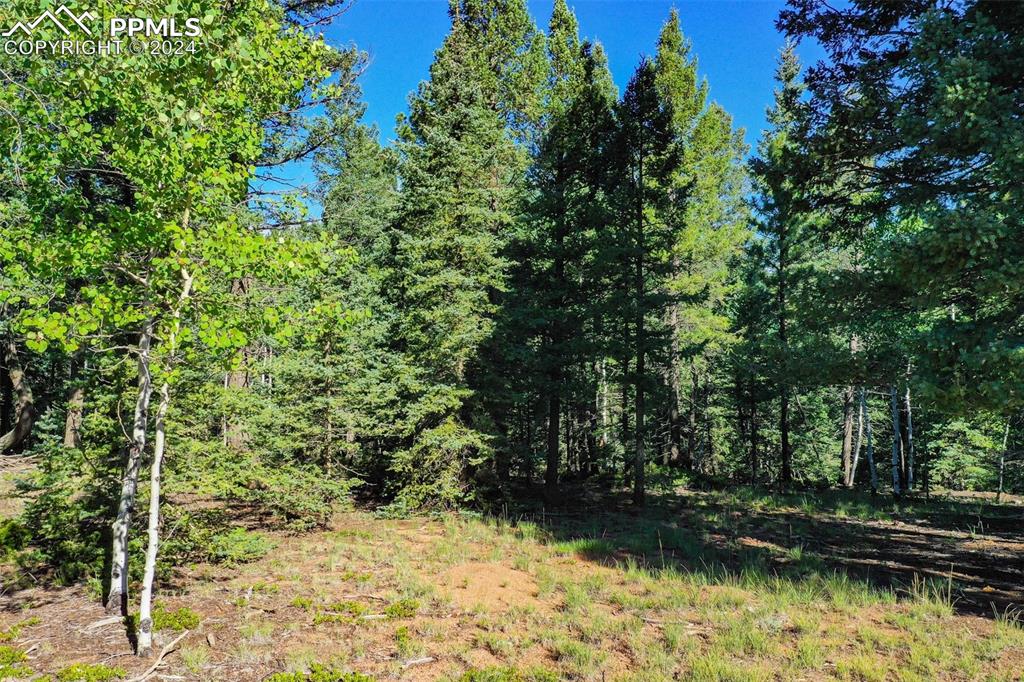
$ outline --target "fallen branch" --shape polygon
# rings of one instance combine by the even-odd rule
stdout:
[[[412,666],[430,663],[435,661],[435,658],[431,657],[423,657],[421,658],[413,659],[406,661],[403,665],[403,669],[408,668]]]
[[[140,676],[128,680],[128,682],[143,682],[153,675],[158,668],[162,665],[163,659],[185,636],[189,634],[190,630],[186,630],[164,647],[151,667]]]

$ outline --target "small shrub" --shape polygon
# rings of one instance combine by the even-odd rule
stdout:
[[[415,616],[420,606],[418,600],[408,599],[403,599],[390,604],[385,609],[385,614],[391,618],[409,618]]]
[[[101,664],[76,664],[59,671],[57,675],[58,682],[107,682],[111,680],[121,679],[126,676],[126,670],[119,668],[114,668]]]
[[[312,606],[312,600],[307,597],[297,596],[290,602],[291,606],[305,610],[309,610]]]
[[[27,677],[32,674],[32,670],[21,664],[28,659],[25,653],[12,647],[4,645],[0,645],[0,679]]]
[[[190,630],[196,628],[201,620],[199,614],[186,607],[182,607],[172,612],[166,610],[162,604],[158,603],[154,606],[152,614],[153,624],[153,631],[169,630],[178,631]],[[133,629],[137,631],[141,622],[137,613],[130,616]]]
[[[226,533],[215,535],[210,539],[209,554],[210,560],[215,563],[237,564],[255,561],[261,558],[271,551],[275,545],[261,534],[249,531],[242,528],[234,528]]]
[[[363,604],[353,601],[339,601],[328,606],[326,610],[336,613],[347,614],[354,616],[359,616],[366,613],[367,609]]]
[[[30,539],[30,534],[28,528],[16,519],[0,520],[0,560],[5,560],[10,556],[24,548]]]

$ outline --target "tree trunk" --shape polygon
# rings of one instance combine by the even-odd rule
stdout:
[[[63,443],[65,448],[79,448],[81,444],[81,428],[83,416],[84,396],[84,387],[76,385],[69,391],[68,402],[68,412],[66,417]]]
[[[999,502],[1003,493],[1004,485],[1005,460],[1009,443],[1009,439],[1011,424],[1010,418],[1008,416],[1004,431],[1004,436],[1000,455],[998,475],[998,485],[997,489],[996,502]]]
[[[224,386],[227,391],[234,393],[248,389],[251,383],[249,372],[250,357],[252,354],[249,348],[243,348],[239,353],[240,366],[236,369],[229,370],[225,375]],[[235,451],[240,451],[246,448],[247,440],[245,429],[236,414],[230,414],[225,417],[224,430],[224,442],[227,447]],[[231,290],[232,296],[241,297],[246,296],[252,285],[252,277],[243,277],[233,280]]]
[[[843,399],[843,437],[841,454],[842,470],[842,482],[845,488],[851,488],[853,484],[853,433],[854,417],[853,413],[854,393],[853,387],[849,386],[844,390]]]
[[[780,486],[782,490],[790,489],[792,482],[792,455],[789,437],[789,388],[785,384],[781,387],[780,396],[780,415],[779,419],[781,454],[781,471]]]
[[[644,448],[645,408],[643,380],[643,375],[645,367],[645,354],[643,350],[643,322],[641,321],[638,327],[637,379],[635,389],[635,443],[633,485],[633,501],[636,506],[643,506],[645,502],[645,452]]]
[[[902,494],[901,485],[901,430],[899,412],[899,403],[896,385],[891,385],[890,392],[893,434],[892,455],[892,479],[893,493],[897,498]]]
[[[681,389],[680,385],[679,340],[679,323],[678,304],[673,302],[670,307],[670,331],[671,335],[670,360],[668,368],[669,400],[669,438],[670,442],[668,462],[674,465],[679,465],[681,457],[681,437],[679,404]],[[675,273],[679,268],[678,255],[673,255],[673,269]]]
[[[688,429],[687,460],[685,464],[686,469],[692,471],[696,468],[697,462],[697,397],[699,386],[699,380],[697,371],[695,361],[691,360],[690,371],[691,369],[691,391],[688,415]]]
[[[141,590],[139,614],[139,629],[137,635],[137,654],[141,657],[149,656],[152,649],[153,622],[152,617],[152,598],[159,539],[159,521],[161,472],[165,447],[165,419],[170,399],[169,386],[166,380],[161,387],[160,400],[155,419],[154,453],[151,467],[148,530],[148,541],[145,559],[144,575]]]
[[[154,453],[151,468],[148,528],[148,538],[139,613],[140,627],[138,638],[137,654],[141,657],[149,655],[152,647],[152,597],[159,538],[160,483],[165,449],[165,421],[170,401],[170,390],[169,379],[165,379],[161,388],[161,395],[155,421]],[[183,267],[181,271],[182,287],[177,304],[172,313],[172,325],[165,344],[166,348],[165,371],[169,371],[176,362],[177,347],[180,336],[182,311],[189,298],[194,278]]]
[[[17,355],[17,348],[14,340],[10,338],[5,347],[5,361],[9,378],[14,394],[14,420],[13,427],[6,433],[0,435],[0,454],[6,454],[12,451],[27,440],[32,431],[36,416],[33,394]]]
[[[856,472],[858,467],[864,432],[863,398],[864,389],[860,388],[860,396],[857,408],[857,433],[850,470],[849,481],[848,487],[852,488],[855,482]]]
[[[870,414],[866,400],[866,391],[863,387],[861,390],[861,410],[863,415],[866,434],[866,455],[868,460],[872,494],[876,494],[878,489],[878,481],[876,464],[874,456],[874,452],[872,434],[872,428],[870,418]]]
[[[914,487],[914,470],[915,466],[914,457],[913,426],[912,410],[910,388],[908,383],[905,391],[904,400],[904,404],[906,420],[905,426],[906,444],[905,442],[906,487],[907,491],[912,491]]]
[[[760,465],[759,461],[758,440],[759,437],[757,415],[757,404],[752,402],[750,416],[750,452],[751,486],[757,486],[759,481],[759,471]]]
[[[128,448],[127,460],[122,480],[120,497],[116,517],[112,525],[110,586],[106,604],[106,612],[127,615],[128,579],[128,535],[131,518],[134,508],[141,460],[145,447],[149,404],[152,392],[150,368],[150,347],[155,322],[151,319],[146,321],[138,342],[138,395],[134,412],[132,438]]]
[[[545,488],[545,496],[548,503],[554,503],[558,496],[558,480],[560,457],[559,450],[560,440],[559,436],[561,408],[560,399],[555,391],[548,398],[547,450],[546,455]]]

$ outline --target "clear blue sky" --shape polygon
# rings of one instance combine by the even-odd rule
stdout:
[[[710,83],[710,96],[734,116],[735,125],[746,129],[747,143],[754,145],[765,123],[764,110],[772,101],[774,62],[784,39],[773,26],[783,2],[768,0],[568,0],[579,20],[581,36],[603,42],[615,80],[622,91],[641,55],[653,55],[659,30],[673,5],[679,10],[683,31],[691,41],[702,73]],[[337,45],[353,43],[370,54],[371,62],[362,82],[367,109],[366,122],[379,125],[384,143],[392,139],[395,115],[407,109],[407,96],[427,74],[434,53],[448,30],[447,0],[358,0],[324,32],[328,41]],[[537,25],[546,30],[553,0],[529,0],[529,8]],[[822,56],[816,45],[804,44],[799,50],[805,64]]]

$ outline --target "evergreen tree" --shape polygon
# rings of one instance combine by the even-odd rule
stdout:
[[[517,155],[498,111],[493,108],[482,78],[488,70],[482,54],[472,48],[471,31],[455,12],[452,29],[431,66],[430,80],[422,84],[412,101],[409,120],[401,132],[399,175],[402,187],[395,247],[395,266],[388,284],[398,314],[393,332],[398,351],[406,357],[411,371],[405,379],[408,405],[402,426],[409,437],[408,445],[397,455],[392,468],[405,484],[400,501],[417,507],[429,500],[446,504],[465,498],[463,477],[468,467],[490,457],[492,445],[490,429],[473,402],[480,349],[493,330],[498,292],[504,288],[507,264],[500,254],[515,202]]]

